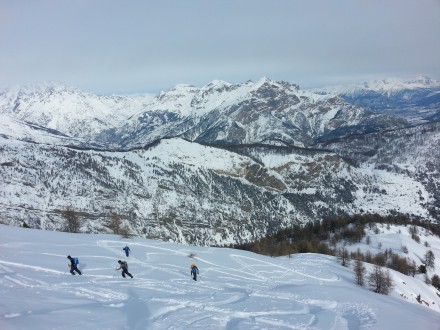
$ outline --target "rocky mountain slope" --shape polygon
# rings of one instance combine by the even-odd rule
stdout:
[[[126,148],[138,147],[162,138],[180,137],[197,142],[216,144],[230,144],[259,143],[304,146],[309,146],[315,141],[361,133],[408,126],[404,119],[373,113],[353,105],[336,96],[330,95],[323,96],[302,90],[296,85],[264,78],[255,83],[230,84],[222,81],[215,81],[201,88],[184,85],[179,85],[167,92],[163,92],[156,96],[147,95],[134,97],[124,96],[98,96],[58,84],[18,87],[0,93],[0,113],[41,126],[56,130],[66,135],[113,147]]]
[[[377,131],[384,128],[393,128],[404,127],[409,124],[403,119],[372,113],[350,104],[335,96],[321,96],[302,90],[296,85],[264,78],[255,83],[251,82],[235,85],[220,81],[216,81],[201,88],[189,86],[178,86],[169,92],[160,94],[141,114],[132,117],[120,127],[105,132],[95,139],[101,143],[110,141],[124,147],[131,147],[148,143],[162,137],[180,137],[197,142],[215,144],[239,144],[260,143],[284,145],[309,146],[315,141],[336,137],[346,136],[355,133]]]

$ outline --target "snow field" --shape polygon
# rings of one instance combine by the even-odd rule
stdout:
[[[0,304],[0,329],[75,329],[82,328],[109,329],[241,329],[389,329],[391,324],[400,324],[399,329],[410,329],[409,325],[418,325],[420,329],[428,329],[428,325],[440,319],[440,314],[417,304],[410,304],[400,298],[377,295],[354,284],[352,270],[340,266],[333,257],[314,254],[295,255],[291,258],[271,258],[239,250],[193,247],[142,239],[125,240],[113,235],[92,235],[60,233],[10,227],[0,225],[0,293],[3,298]],[[67,254],[79,258],[82,276],[69,275]],[[119,271],[115,271],[118,259],[127,259],[133,278],[122,278]],[[191,280],[189,266],[194,261],[201,270],[198,282]],[[126,258],[122,250],[126,243],[131,247],[132,255]],[[195,254],[194,260],[188,257],[191,253]]]

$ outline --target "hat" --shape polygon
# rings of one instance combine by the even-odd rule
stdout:
[[[71,259],[71,256],[69,255],[66,257],[69,259]]]
[[[119,260],[118,259],[118,263],[121,263],[123,261]]]

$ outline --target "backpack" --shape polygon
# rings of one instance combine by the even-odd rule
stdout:
[[[121,268],[124,268],[128,270],[128,266],[127,262],[123,261],[121,263]]]
[[[78,258],[72,258],[72,262],[74,266],[75,264],[75,266],[79,264],[79,262]]]

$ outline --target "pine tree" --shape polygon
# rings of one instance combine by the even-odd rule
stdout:
[[[431,279],[431,283],[435,288],[440,290],[440,277],[436,274],[434,274]]]

